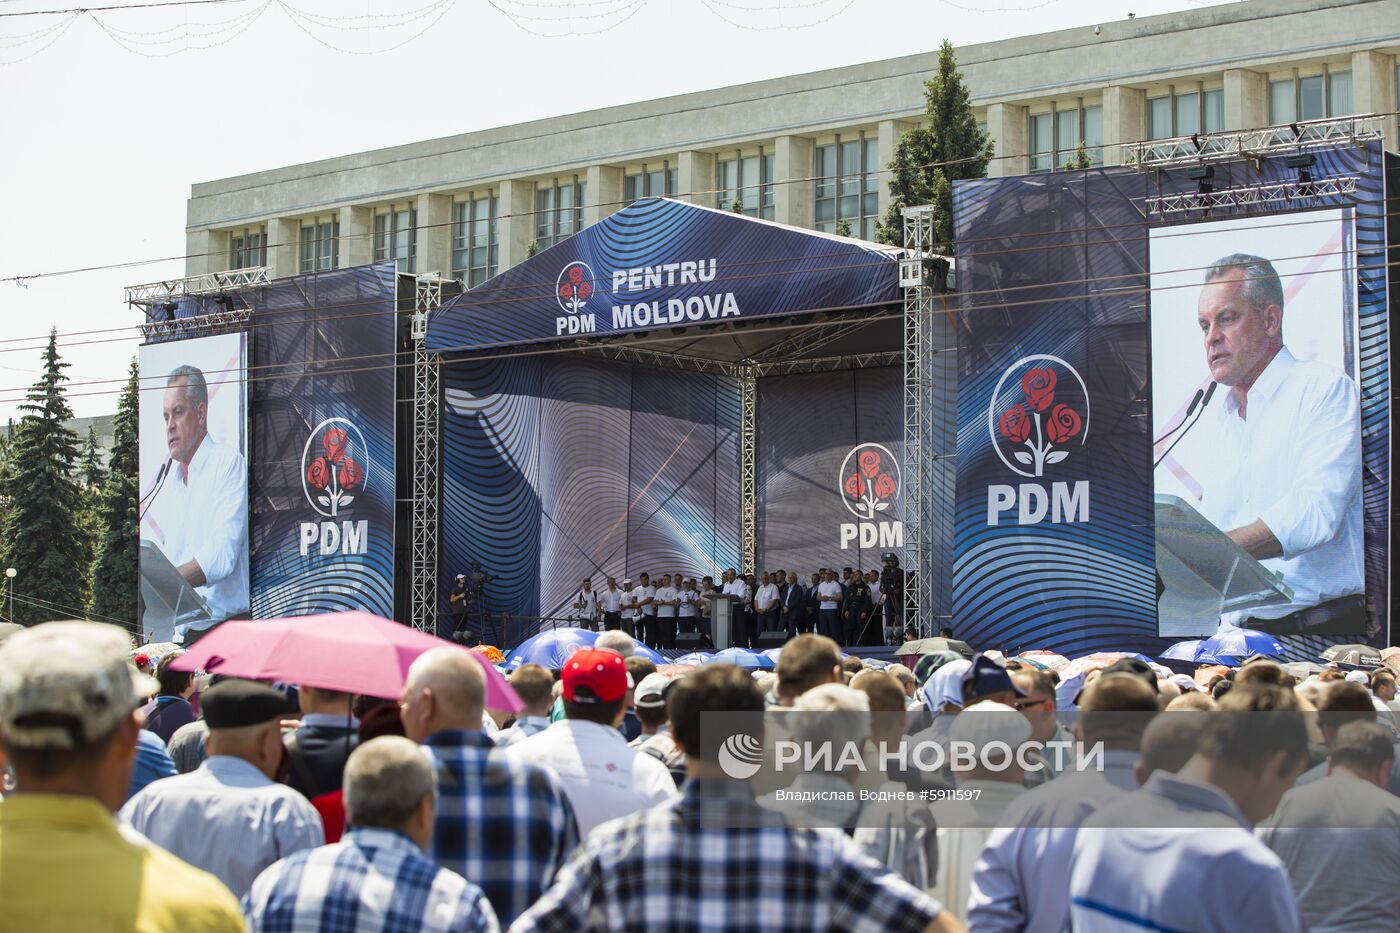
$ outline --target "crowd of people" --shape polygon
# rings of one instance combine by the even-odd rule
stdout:
[[[697,634],[697,647],[712,647],[712,618],[717,600],[731,602],[732,642],[736,647],[759,648],[762,636],[772,636],[779,642],[810,632],[825,635],[843,647],[899,644],[903,636],[904,573],[895,554],[884,553],[881,570],[821,568],[810,576],[783,570],[741,574],[731,567],[716,582],[712,576],[697,577],[684,573],[640,574],[637,579],[606,577],[603,586],[595,588],[591,578],[584,578],[570,605],[569,622],[590,630],[621,630],[654,649],[676,649],[681,634]]]
[[[7,777],[0,806],[0,930],[864,930],[1085,931],[1384,930],[1400,923],[1400,782],[1392,673],[1326,669],[1301,681],[1270,660],[1176,675],[1137,659],[1056,668],[988,651],[969,658],[938,651],[909,667],[842,655],[833,638],[801,633],[785,646],[772,673],[719,664],[655,667],[620,627],[571,655],[557,672],[526,663],[508,675],[523,710],[488,709],[484,655],[446,645],[414,659],[396,703],[316,688],[185,674],[132,649],[119,629],[95,623],[47,622],[0,642],[0,763]],[[713,733],[726,717],[741,717],[758,743],[752,772],[735,774],[731,743]],[[859,752],[783,770],[786,743],[851,745]],[[951,750],[931,765],[908,749]]]

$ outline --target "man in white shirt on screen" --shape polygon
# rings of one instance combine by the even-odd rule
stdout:
[[[168,459],[158,492],[160,526],[166,535],[160,549],[182,576],[207,603],[212,620],[206,623],[190,623],[189,630],[201,630],[249,608],[247,470],[244,458],[236,448],[216,443],[208,432],[208,385],[201,369],[184,364],[170,372],[163,400],[162,412],[166,428]],[[183,625],[176,633],[183,638]]]
[[[1358,387],[1345,373],[1318,362],[1297,360],[1283,342],[1283,288],[1271,262],[1256,256],[1236,253],[1218,260],[1208,269],[1198,303],[1198,319],[1211,378],[1226,391],[1200,417],[1210,464],[1198,477],[1204,489],[1200,512],[1269,569],[1279,573],[1293,592],[1293,601],[1224,615],[1225,621],[1275,633],[1365,633],[1360,419]]]

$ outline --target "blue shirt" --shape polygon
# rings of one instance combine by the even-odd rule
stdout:
[[[1218,788],[1157,771],[1142,788],[1104,806],[1084,823],[1075,840],[1070,877],[1071,919],[1075,933],[1142,933],[1147,930],[1163,933],[1235,933],[1243,929],[1288,933],[1302,933],[1303,927],[1287,873],[1279,857],[1255,837],[1237,806]]]
[[[136,752],[126,797],[127,801],[148,785],[159,779],[176,775],[178,772],[166,749],[165,744],[157,734],[143,728],[138,734]]]
[[[580,839],[574,812],[557,777],[547,768],[510,758],[495,749],[491,739],[479,731],[442,731],[429,736],[423,745],[438,766],[439,798],[431,855],[438,865],[458,873],[482,889],[503,925],[508,925],[543,894]]]
[[[293,854],[261,872],[242,902],[250,933],[294,933],[307,929],[324,933],[377,933],[381,931],[486,931],[496,933],[500,929],[495,915],[480,889],[429,860],[406,835],[382,828],[352,829],[339,843]]]

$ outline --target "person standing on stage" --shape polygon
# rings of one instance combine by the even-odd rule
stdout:
[[[714,601],[719,592],[715,587],[712,577],[707,576],[702,579],[698,595],[699,613],[699,630],[703,636],[702,644],[713,646],[713,637],[712,618]]]
[[[676,638],[676,613],[678,604],[677,591],[669,574],[662,577],[660,586],[656,589],[655,596],[657,611],[656,625],[653,630],[654,642],[649,642],[652,648],[674,647]]]
[[[795,570],[789,577],[790,581],[784,594],[780,615],[781,624],[788,638],[792,638],[806,630],[806,590]]]
[[[811,575],[804,589],[804,600],[805,632],[814,634],[817,630],[817,624],[819,600],[819,587],[825,571]]]
[[[764,572],[760,580],[761,584],[755,593],[754,604],[758,621],[757,632],[762,633],[779,629],[781,597],[778,586],[773,583],[769,573]]]
[[[649,574],[644,572],[639,576],[639,585],[633,590],[634,612],[636,629],[635,636],[637,640],[649,645],[655,641],[655,635],[657,612],[656,597],[657,589],[651,585]]]
[[[598,622],[598,610],[597,593],[592,590],[591,579],[585,578],[582,582],[582,589],[577,595],[573,605],[580,628],[597,632]]]
[[[633,581],[629,578],[625,578],[622,582],[622,599],[621,603],[622,617],[622,630],[635,638],[638,612],[634,590]]]
[[[835,571],[827,570],[824,579],[817,585],[817,594],[819,599],[818,612],[818,633],[839,643],[842,634],[841,629],[840,606],[843,596],[842,590]]]
[[[696,587],[696,582],[692,577],[684,581],[683,587],[678,594],[678,610],[679,630],[687,633],[696,631],[696,625],[699,607],[699,593]],[[669,647],[675,647],[674,643]]]
[[[846,598],[843,604],[844,644],[849,645],[870,644],[871,640],[867,627],[873,612],[873,603],[869,586],[865,583],[863,571],[855,571],[848,580]]]
[[[602,616],[604,630],[618,630],[621,626],[623,601],[625,593],[617,587],[616,577],[608,576],[606,588],[599,593],[598,601]]]
[[[865,581],[868,585],[870,590],[873,607],[879,607],[881,594],[880,585],[880,573],[875,570],[870,570],[865,577]],[[880,610],[877,608],[874,611],[878,614]]]
[[[884,635],[887,644],[898,644],[902,635],[903,625],[905,572],[899,565],[899,558],[893,552],[887,552],[881,555],[884,566],[880,579],[880,608],[884,623]]]
[[[465,627],[467,594],[466,575],[458,573],[455,578],[453,586],[449,594],[449,603],[452,622],[452,635],[455,641]]]

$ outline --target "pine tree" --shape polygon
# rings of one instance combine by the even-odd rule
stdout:
[[[1080,140],[1073,156],[1069,157],[1063,166],[1064,170],[1081,170],[1090,168],[1093,165],[1084,140]]]
[[[24,414],[13,435],[10,472],[4,489],[9,501],[0,538],[4,556],[0,565],[17,569],[15,620],[29,624],[51,618],[81,615],[85,549],[80,526],[82,495],[74,474],[80,458],[78,436],[63,424],[74,417],[62,389],[68,364],[61,362],[57,349],[57,332],[54,328],[43,356],[44,370],[20,407]]]
[[[85,485],[90,488],[97,489],[105,483],[106,471],[102,461],[102,454],[94,424],[90,424],[82,461],[82,478]]]
[[[951,252],[953,247],[952,208],[952,181],[984,177],[994,148],[986,133],[979,128],[971,105],[969,92],[957,67],[956,54],[951,43],[945,40],[941,46],[936,74],[925,83],[926,113],[923,125],[903,133],[889,166],[892,174],[890,182],[891,203],[877,231],[877,240],[892,245],[903,245],[903,207],[928,204],[938,205],[935,226],[935,248],[942,252]]]
[[[114,425],[114,441],[98,512],[100,537],[92,572],[92,609],[95,616],[129,622],[134,627],[136,620],[139,547],[138,496],[138,369],[133,358],[128,382],[121,395]]]

